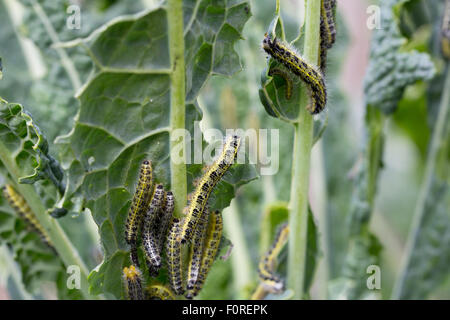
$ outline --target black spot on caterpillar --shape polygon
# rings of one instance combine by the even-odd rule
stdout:
[[[209,209],[205,208],[194,233],[192,244],[190,250],[189,263],[187,275],[187,290],[193,290],[198,278],[201,263],[207,229],[208,220],[209,216]]]
[[[222,235],[223,225],[222,214],[218,211],[214,211],[210,216],[210,221],[208,225],[206,238],[205,241],[200,270],[198,274],[198,278],[193,289],[188,291],[186,295],[186,299],[191,299],[197,295],[201,290],[214,261],[216,257],[220,243]]]
[[[133,265],[129,267],[125,267],[123,270],[123,274],[124,284],[126,290],[126,294],[129,300],[144,300],[144,297],[142,289],[142,276],[140,270]]]
[[[181,242],[184,243],[191,240],[192,235],[205,208],[206,204],[213,189],[233,163],[238,151],[240,143],[240,137],[235,135],[227,137],[221,153],[214,163],[208,169],[199,182],[191,200],[190,205],[188,208],[187,214],[182,223],[180,237]]]
[[[314,67],[308,63],[290,47],[277,39],[272,40],[267,33],[266,34],[262,46],[265,51],[273,58],[281,63],[294,74],[300,77],[300,78],[306,85],[308,89],[311,101],[308,107],[309,112],[312,114],[320,113],[326,106],[327,98],[326,88],[323,74]]]
[[[158,273],[161,266],[161,262],[160,251],[158,243],[158,230],[161,218],[161,209],[164,196],[164,189],[162,184],[158,184],[155,188],[151,201],[145,216],[143,230],[143,243],[146,262],[152,276],[156,276]]]
[[[137,236],[138,231],[140,231],[142,223],[142,219],[147,209],[150,200],[152,185],[152,170],[151,161],[145,160],[141,163],[139,179],[136,189],[128,214],[126,223],[125,234],[125,238],[126,242],[132,246],[136,246]]]
[[[273,77],[274,76],[276,75],[284,79],[285,83],[286,83],[285,96],[286,100],[290,100],[292,96],[293,82],[288,73],[288,72],[278,68],[273,68],[271,69],[270,69],[268,74]]]
[[[167,238],[167,234],[168,228],[172,218],[175,204],[174,201],[174,197],[173,192],[169,191],[165,193],[163,208],[161,220],[159,229],[158,234],[158,243],[160,251],[161,253],[165,245],[165,242]]]
[[[275,272],[277,263],[277,258],[280,252],[286,243],[288,239],[289,231],[289,227],[287,222],[279,227],[273,243],[271,247],[264,255],[261,259],[258,266],[258,276],[264,287],[267,291],[276,293],[281,292],[284,288],[284,284],[282,280]]]
[[[335,13],[334,15],[336,4],[336,0],[321,0],[321,26],[323,23],[324,33],[324,41],[326,44],[326,46],[329,50],[335,42],[336,38]]]
[[[152,285],[147,287],[146,290],[146,296],[147,300],[175,300],[175,297],[173,292],[167,287],[163,285],[159,284],[154,284]]]
[[[29,229],[33,231],[38,234],[42,241],[49,247],[54,250],[55,250],[49,236],[46,231],[37,219],[35,215],[29,206],[24,198],[17,192],[14,189],[11,185],[7,185],[3,187],[3,193],[10,206],[12,207],[20,218],[25,221]]]
[[[172,289],[177,295],[181,295],[184,293],[182,273],[182,263],[181,244],[179,240],[178,241],[180,230],[180,223],[178,219],[174,218],[171,225],[169,229],[168,237],[166,243],[167,269],[169,282]]]

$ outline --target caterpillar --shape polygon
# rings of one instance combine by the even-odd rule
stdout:
[[[182,263],[181,244],[178,239],[180,231],[180,221],[176,218],[174,218],[170,227],[166,243],[167,268],[169,281],[172,289],[177,295],[181,295],[184,293],[182,273]]]
[[[219,211],[215,211],[211,214],[210,221],[208,226],[205,244],[201,262],[200,269],[197,280],[193,289],[189,290],[186,295],[186,299],[191,299],[197,295],[201,290],[209,272],[217,254],[222,235],[223,225],[222,215]]]
[[[261,259],[258,266],[258,275],[264,287],[267,291],[272,292],[278,293],[284,289],[284,284],[282,280],[275,272],[277,262],[277,258],[280,252],[286,243],[288,239],[289,231],[289,227],[287,222],[279,227],[273,243],[271,247],[265,254]]]
[[[38,234],[42,241],[49,247],[54,250],[54,246],[50,239],[50,238],[46,231],[39,222],[24,198],[10,185],[5,185],[3,188],[3,193],[10,206],[12,207],[21,219],[25,221],[30,229]]]
[[[326,48],[329,49],[332,47],[336,40],[335,14],[334,15],[336,4],[336,0],[321,0],[321,26],[323,23],[324,33],[324,41],[326,44]]]
[[[141,163],[139,179],[132,201],[128,214],[126,222],[125,235],[125,239],[127,243],[134,247],[136,246],[137,236],[138,231],[141,229],[142,223],[142,219],[149,204],[152,186],[152,170],[151,161],[145,160]]]
[[[444,14],[443,19],[441,31],[441,46],[443,55],[448,59],[450,59],[450,0],[447,0],[445,6]]]
[[[206,207],[200,219],[197,227],[194,234],[191,248],[190,249],[189,263],[187,275],[187,284],[186,286],[187,290],[193,290],[198,277],[203,251],[207,228],[209,213]]]
[[[287,45],[276,39],[272,40],[266,32],[262,45],[263,49],[273,58],[281,63],[294,74],[300,77],[300,78],[307,86],[311,101],[308,107],[309,112],[312,114],[318,114],[325,108],[327,100],[327,93],[323,74],[313,66],[309,64],[299,55]]]
[[[158,184],[155,188],[151,201],[145,216],[143,230],[143,243],[146,262],[151,274],[156,276],[161,266],[161,262],[160,251],[158,243],[158,230],[160,219],[161,206],[164,198],[164,189],[162,184]]]
[[[285,95],[286,100],[290,100],[292,96],[293,82],[287,72],[281,69],[275,68],[273,68],[269,70],[269,76],[273,76],[275,75],[279,76],[284,79],[286,84]]]
[[[162,216],[159,229],[158,238],[158,243],[160,252],[162,252],[165,245],[165,241],[167,237],[167,231],[173,214],[175,201],[173,193],[169,191],[165,193],[164,202],[162,213]]]
[[[205,208],[206,204],[213,189],[217,184],[232,164],[237,154],[240,143],[240,137],[233,135],[226,139],[221,153],[214,163],[209,168],[198,183],[188,208],[187,214],[183,221],[179,238],[182,244],[191,240],[192,235]]]
[[[126,293],[129,300],[144,300],[144,297],[142,289],[142,276],[140,270],[133,265],[129,267],[124,267],[123,271],[123,275],[124,283],[126,289]]]
[[[175,297],[173,292],[167,287],[163,285],[159,284],[154,284],[152,285],[147,287],[146,290],[146,299],[149,300],[175,300]]]

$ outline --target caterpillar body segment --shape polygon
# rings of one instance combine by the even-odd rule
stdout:
[[[280,226],[278,230],[277,234],[271,247],[264,255],[261,259],[258,266],[258,275],[263,285],[267,291],[276,293],[281,292],[284,288],[284,284],[281,278],[276,274],[277,258],[279,254],[288,240],[289,232],[289,227],[287,223]]]
[[[149,300],[175,300],[175,296],[173,292],[167,287],[163,285],[159,284],[153,284],[155,285],[148,286],[146,289],[146,299]]]
[[[33,232],[37,233],[42,241],[49,247],[54,250],[54,246],[47,232],[40,223],[26,201],[11,185],[7,185],[3,187],[3,193],[6,199],[9,204],[15,211],[20,218],[25,221],[27,225]]]
[[[136,246],[137,239],[138,233],[141,229],[143,216],[144,216],[148,206],[150,199],[152,188],[152,170],[151,161],[145,160],[141,163],[139,178],[135,193],[133,197],[126,221],[125,235],[125,239],[128,244],[132,246]]]
[[[207,231],[200,269],[197,280],[193,289],[189,290],[186,295],[186,298],[191,299],[197,295],[201,290],[214,261],[216,257],[220,243],[222,235],[223,227],[223,222],[221,213],[219,211],[215,211],[210,214],[210,220],[208,226]]]
[[[129,267],[125,267],[123,270],[123,278],[127,296],[129,300],[144,300],[144,295],[142,289],[142,276],[140,270],[133,265]]]
[[[199,182],[193,194],[186,216],[183,220],[181,228],[180,241],[183,243],[190,241],[204,210],[210,195],[214,188],[232,164],[237,155],[240,143],[240,137],[235,135],[227,137],[221,153],[214,163],[210,166]]]
[[[166,245],[167,267],[169,282],[172,289],[175,294],[181,295],[185,292],[184,288],[182,270],[182,264],[181,243],[179,240],[180,227],[180,223],[178,219],[174,218],[169,229]]]

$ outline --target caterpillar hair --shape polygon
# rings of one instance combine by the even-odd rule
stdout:
[[[127,218],[125,232],[125,238],[126,242],[132,246],[136,246],[137,236],[138,231],[141,229],[142,219],[144,215],[149,204],[152,186],[152,170],[151,161],[147,160],[144,160],[141,165],[139,178],[135,193],[133,197]]]
[[[158,235],[158,242],[159,248],[161,253],[162,252],[165,245],[165,242],[167,238],[167,233],[169,225],[173,215],[175,201],[173,193],[169,191],[165,193],[165,194],[161,220]]]
[[[264,287],[267,291],[277,293],[281,292],[284,288],[284,284],[281,278],[275,273],[276,269],[277,262],[277,258],[280,252],[286,243],[288,239],[289,231],[289,227],[287,223],[280,226],[276,235],[273,243],[271,247],[265,254],[261,259],[258,266],[258,276]]]
[[[240,137],[233,135],[226,138],[221,154],[209,168],[200,180],[192,197],[186,216],[183,220],[180,236],[181,243],[184,243],[191,240],[192,235],[205,208],[206,204],[213,189],[221,179],[225,173],[233,163],[238,151],[240,143]]]
[[[11,185],[5,185],[3,188],[3,193],[10,206],[12,207],[21,219],[25,221],[29,229],[30,229],[39,235],[40,239],[49,247],[53,250],[55,250],[49,236],[46,231],[37,219],[35,215],[29,206],[24,198],[17,192],[14,189]]]
[[[152,276],[156,276],[158,273],[161,266],[161,262],[160,251],[158,243],[158,235],[157,233],[160,220],[160,216],[161,208],[164,196],[164,189],[162,184],[158,184],[155,188],[151,201],[145,216],[143,230],[143,243],[146,262]]]
[[[222,235],[223,225],[222,214],[218,211],[214,211],[210,217],[210,221],[208,225],[207,233],[206,238],[200,269],[197,280],[193,289],[188,291],[186,295],[186,299],[191,299],[197,295],[201,290],[214,261],[215,261],[220,243]]]
[[[147,300],[175,300],[175,297],[173,292],[167,287],[163,285],[159,284],[153,284],[155,285],[148,286],[146,289],[146,294]]]
[[[182,263],[181,244],[178,239],[180,231],[180,223],[178,219],[174,218],[171,225],[169,229],[166,245],[167,267],[169,282],[171,287],[175,294],[180,295],[184,294],[182,271]]]
[[[142,276],[140,271],[133,264],[129,267],[125,267],[123,270],[124,286],[125,284],[126,293],[129,300],[144,300],[144,297],[142,289]]]
[[[263,49],[273,58],[284,65],[287,68],[294,74],[298,76],[306,85],[308,90],[311,102],[308,106],[308,109],[311,114],[318,114],[325,108],[327,100],[327,92],[323,74],[314,67],[308,63],[288,45],[276,39],[276,38],[272,40],[266,32],[262,45]]]

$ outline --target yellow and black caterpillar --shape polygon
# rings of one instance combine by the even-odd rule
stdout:
[[[154,284],[152,285],[147,287],[145,291],[146,291],[146,299],[149,300],[175,300],[175,297],[173,293],[170,289],[163,285],[159,284]]]
[[[280,226],[276,235],[273,243],[271,247],[265,254],[261,259],[258,266],[258,276],[264,287],[267,291],[277,293],[284,289],[284,284],[281,278],[276,274],[277,258],[280,252],[286,243],[288,239],[289,233],[289,227],[287,223]]]
[[[174,218],[170,227],[166,243],[167,268],[169,281],[171,287],[175,294],[180,295],[184,294],[184,289],[182,273],[182,263],[181,244],[178,238],[180,231],[180,223],[178,219]]]
[[[181,232],[179,238],[182,243],[190,241],[195,230],[202,215],[210,195],[212,191],[228,169],[233,163],[238,151],[240,143],[240,137],[235,135],[227,137],[221,153],[214,163],[209,168],[199,182],[190,202],[186,216],[183,220],[181,228]]]
[[[325,82],[323,74],[313,66],[308,63],[288,45],[276,39],[276,38],[272,40],[266,32],[262,45],[263,49],[273,58],[281,63],[294,74],[298,76],[306,85],[310,95],[311,103],[307,106],[311,114],[318,114],[325,108],[327,101],[327,94]]]
[[[123,274],[124,284],[126,290],[127,296],[129,300],[144,300],[144,295],[142,289],[142,276],[140,271],[133,264],[129,268],[125,267],[123,270]]]
[[[3,193],[10,206],[15,210],[19,217],[25,221],[30,229],[38,234],[41,239],[46,245],[54,250],[54,247],[51,241],[49,236],[46,231],[39,222],[31,209],[28,205],[25,199],[17,192],[14,189],[11,185],[7,185],[3,187]]]
[[[187,291],[186,298],[191,299],[197,295],[201,290],[213,263],[215,260],[219,247],[222,235],[223,227],[223,222],[221,213],[219,211],[215,211],[211,213],[210,220],[208,225],[206,237],[199,271],[197,280],[193,288]]]

